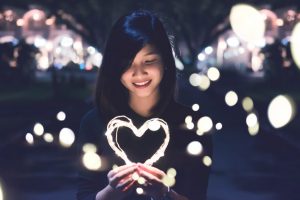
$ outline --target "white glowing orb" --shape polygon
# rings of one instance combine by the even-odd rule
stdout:
[[[140,177],[138,173],[136,172],[134,172],[131,177],[133,180],[137,181],[139,178]]]
[[[201,78],[199,74],[194,73],[190,75],[192,76],[189,77],[189,81],[191,85],[195,87],[199,86],[199,84],[201,80],[200,81]]]
[[[279,95],[272,100],[268,107],[268,118],[271,124],[274,128],[280,128],[288,124],[293,118],[295,114],[295,105],[294,101],[291,97],[283,95]]]
[[[212,81],[216,81],[220,78],[220,74],[219,70],[215,67],[210,67],[207,72],[207,74],[208,78]]]
[[[64,121],[66,119],[66,115],[65,112],[61,111],[57,113],[57,116],[56,116],[59,121]]]
[[[44,128],[42,124],[40,123],[36,123],[34,126],[33,130],[35,135],[39,136],[43,135],[44,131]]]
[[[175,177],[177,174],[177,172],[175,168],[170,168],[168,169],[166,175],[167,173],[167,176],[171,177]]]
[[[140,176],[139,175],[138,181],[137,179],[138,184],[143,185],[147,182],[146,181],[145,178],[144,178]]]
[[[213,47],[209,46],[204,49],[204,50],[207,55],[209,55],[213,53]]]
[[[198,141],[194,141],[190,142],[187,146],[187,152],[191,155],[196,156],[201,154],[203,150],[203,148],[202,144]]]
[[[291,45],[291,50],[292,56],[295,62],[299,69],[300,67],[300,52],[299,54],[300,50],[300,22],[298,22],[293,29],[291,36],[291,41],[290,39]]]
[[[194,123],[192,122],[188,123],[187,122],[186,127],[190,130],[194,129]]]
[[[200,107],[199,104],[193,104],[192,107],[193,112],[194,111],[198,111]]]
[[[216,130],[221,130],[223,126],[222,123],[218,122],[215,126]]]
[[[97,52],[95,48],[91,46],[90,45],[87,49],[88,53],[91,54],[95,54]]]
[[[72,38],[68,36],[63,36],[60,43],[62,45],[60,46],[67,47],[71,47],[72,46],[74,41],[73,38]]]
[[[62,128],[59,134],[59,140],[61,145],[65,147],[69,147],[74,143],[75,139],[75,135],[73,131],[71,129],[67,128],[63,128],[63,130]]]
[[[148,128],[152,131],[156,131],[159,130],[161,126],[160,125],[159,121],[153,120],[154,121],[150,121],[148,124]]]
[[[140,195],[141,195],[145,192],[144,191],[142,188],[138,187],[136,189],[136,193]]]
[[[259,123],[256,123],[254,126],[248,127],[248,131],[251,136],[254,136],[258,134],[259,130]]]
[[[34,41],[34,46],[38,48],[40,48],[46,46],[47,42],[47,40],[45,38],[41,37],[36,37]]]
[[[239,46],[240,44],[240,42],[238,38],[234,36],[230,36],[232,37],[229,37],[226,41],[229,47],[233,47],[234,48]]]
[[[2,186],[0,182],[0,200],[4,200],[4,196]]]
[[[26,140],[28,144],[32,145],[33,143],[34,145],[34,138],[32,134],[31,133],[27,133],[25,137]]]
[[[44,140],[48,143],[50,143],[54,141],[54,138],[52,134],[50,133],[45,133],[43,137]]]
[[[245,97],[242,101],[242,105],[244,110],[248,112],[249,112],[253,109],[254,105],[253,100],[249,97]]]
[[[212,159],[208,156],[204,156],[202,160],[204,165],[208,167],[212,165]]]
[[[206,59],[206,55],[203,53],[199,53],[198,56],[198,60],[200,61],[204,61]]]
[[[200,75],[199,78],[199,86],[198,84],[199,89],[203,91],[207,90],[210,86],[210,79],[205,75]]]
[[[248,127],[252,127],[256,125],[258,122],[258,120],[256,114],[252,113],[251,113],[247,116],[246,121],[246,123]]]
[[[205,132],[206,132],[210,131],[213,126],[213,123],[210,117],[206,116],[202,117],[198,120],[197,125],[198,130],[199,130],[204,133]]]
[[[226,93],[225,97],[225,101],[228,106],[232,106],[236,105],[236,104],[238,101],[238,96],[234,91],[230,91]]]
[[[86,153],[91,152],[96,153],[97,152],[97,148],[95,144],[89,143],[85,143],[82,148],[82,151]]]
[[[204,132],[201,130],[197,129],[196,134],[200,136],[204,135]]]
[[[169,187],[173,187],[174,186],[176,182],[175,177],[166,175],[166,176],[163,177],[162,181],[165,186]]]
[[[188,115],[187,117],[186,115],[185,122],[187,124],[192,122],[192,116]]]
[[[82,160],[83,163],[86,168],[93,171],[98,170],[100,169],[101,165],[101,159],[99,155],[93,152],[88,152],[84,154]]]
[[[230,12],[229,20],[233,30],[239,37],[247,42],[253,43],[257,43],[264,35],[266,26],[265,23],[263,16],[258,10],[251,6],[246,4],[238,4],[234,6],[233,6]]]

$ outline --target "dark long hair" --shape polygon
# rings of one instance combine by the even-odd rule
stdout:
[[[122,84],[120,80],[121,76],[126,70],[133,60],[136,54],[147,44],[151,44],[155,46],[161,54],[165,71],[159,87],[160,94],[160,98],[157,104],[151,110],[153,115],[157,115],[164,111],[164,110],[170,101],[174,100],[175,83],[176,75],[176,69],[169,38],[163,25],[159,18],[149,11],[142,10],[138,10],[123,16],[114,24],[107,40],[103,56],[102,64],[100,68],[96,85],[95,97],[96,105],[105,119],[109,119],[117,115],[124,114],[122,113],[128,109],[129,92]]]

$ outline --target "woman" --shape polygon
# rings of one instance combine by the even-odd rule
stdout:
[[[98,151],[106,166],[98,171],[89,171],[82,166],[79,178],[79,190],[76,197],[80,200],[112,200],[116,199],[120,200],[151,199],[197,200],[205,199],[209,172],[210,168],[204,165],[201,159],[205,156],[211,156],[212,147],[210,135],[200,136],[193,130],[185,129],[185,118],[189,115],[198,120],[200,115],[174,101],[176,74],[175,64],[169,39],[161,22],[155,15],[148,11],[136,11],[120,18],[113,27],[109,36],[104,53],[103,60],[99,73],[96,90],[96,108],[86,114],[82,121],[79,136],[81,146],[86,143],[93,143],[98,147]],[[107,123],[113,118],[120,115],[124,115],[131,119],[135,126],[139,127],[148,120],[152,118],[160,118],[168,123],[170,135],[170,142],[163,157],[151,166],[142,163],[149,158],[162,143],[164,135],[161,129],[155,134],[148,130],[141,139],[134,137],[131,130],[127,129],[119,130],[118,139],[120,145],[134,163],[125,165],[109,146],[105,135]],[[199,141],[203,147],[201,155],[191,156],[186,153],[186,146],[193,141]],[[171,189],[164,183],[165,171],[170,168],[174,168],[177,172],[175,185]],[[132,177],[136,174],[146,180],[141,184]],[[136,188],[141,188],[142,194],[137,194]],[[112,169],[113,164],[120,166]]]

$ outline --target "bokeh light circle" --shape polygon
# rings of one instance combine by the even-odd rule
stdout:
[[[59,140],[61,145],[65,147],[69,147],[74,143],[75,139],[75,135],[73,131],[71,129],[67,128],[63,128],[63,130],[62,128],[59,134]]]
[[[84,166],[88,169],[93,171],[98,170],[100,169],[101,165],[101,159],[99,155],[93,152],[88,152],[84,154],[82,159]]]
[[[212,81],[216,81],[220,78],[220,74],[219,70],[215,67],[210,67],[207,72],[207,74],[208,78]]]
[[[279,95],[273,99],[270,103],[268,107],[268,113],[267,111],[269,121],[274,128],[280,128],[288,124],[293,118],[295,114],[295,105],[296,105],[294,101],[290,96],[284,95]]]
[[[237,4],[231,8],[229,19],[233,30],[236,34],[238,36],[245,41],[250,43],[257,44],[263,38],[265,31],[266,27],[264,18],[262,14],[255,8],[249,5],[245,4]]]
[[[202,152],[203,148],[202,144],[198,141],[194,141],[190,142],[187,146],[187,150],[188,154],[195,156],[200,155]]]
[[[293,29],[291,36],[291,41],[290,39],[291,45],[291,50],[292,56],[295,62],[299,69],[300,69],[300,52],[299,54],[300,50],[300,22],[298,22]]]
[[[238,96],[234,91],[230,91],[226,93],[225,97],[225,101],[228,106],[232,106],[236,105],[236,104],[238,101]]]

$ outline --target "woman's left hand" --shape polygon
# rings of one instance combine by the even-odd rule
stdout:
[[[163,171],[157,168],[147,165],[140,163],[138,164],[137,165],[137,170],[141,178],[142,176],[146,181],[144,185],[142,187],[144,191],[145,194],[150,196],[154,198],[159,198],[163,196],[168,190],[168,187],[164,185],[163,181],[162,180],[166,175]]]

